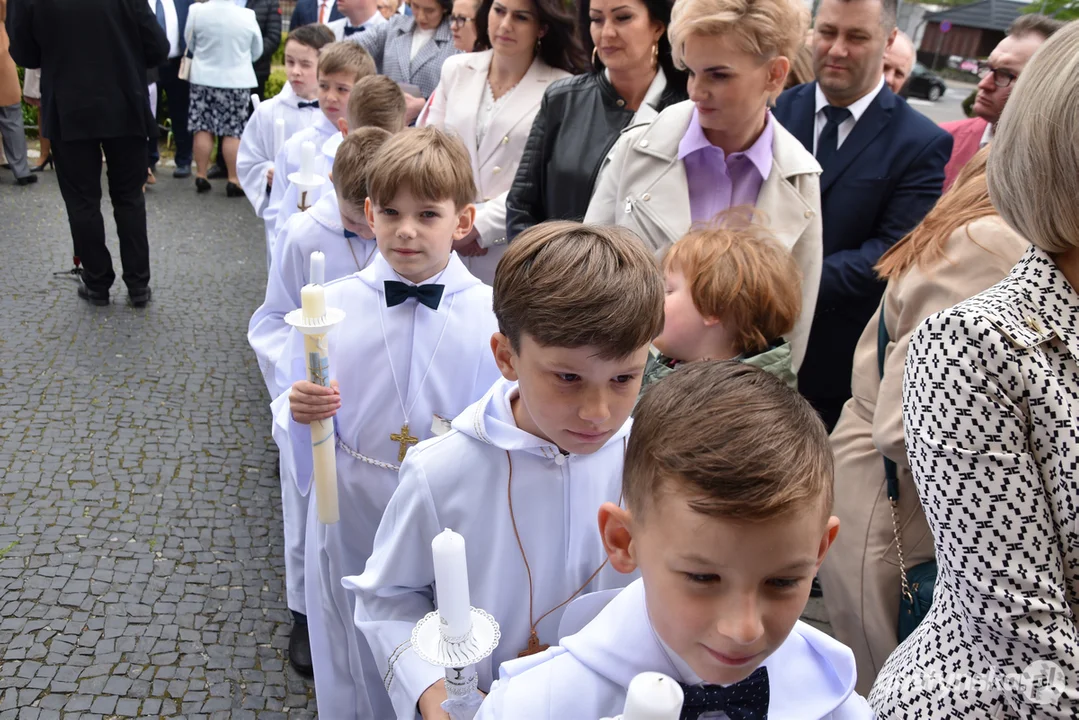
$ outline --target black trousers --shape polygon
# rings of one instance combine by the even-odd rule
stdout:
[[[168,99],[168,106],[174,140],[176,144],[175,159],[177,166],[191,166],[193,151],[193,138],[188,129],[188,123],[190,88],[188,81],[179,79],[178,74],[181,57],[177,57],[169,60],[159,68],[160,80],[159,89],[164,91]]]
[[[124,281],[130,293],[146,288],[150,279],[150,272],[145,203],[142,187],[146,178],[146,137],[135,136],[97,140],[75,141],[53,141],[53,148],[58,182],[66,206],[76,254],[82,259],[83,281],[93,291],[108,292],[115,279],[111,256],[106,246],[104,222],[101,210],[102,190],[101,184],[102,150],[106,157],[108,183],[120,245]]]

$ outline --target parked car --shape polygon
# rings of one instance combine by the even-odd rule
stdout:
[[[942,78],[921,63],[916,63],[909,79],[903,90],[903,96],[925,98],[933,102],[938,101],[944,94],[947,88]]]

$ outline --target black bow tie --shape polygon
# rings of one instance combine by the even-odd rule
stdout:
[[[769,689],[767,669],[761,666],[747,678],[739,682],[728,686],[710,685],[692,685],[680,684],[684,693],[684,701],[680,720],[697,720],[702,714],[712,712],[724,712],[730,720],[763,720],[767,719],[769,700]]]
[[[297,108],[302,109],[310,107],[311,108],[319,108],[319,104],[318,100],[312,100],[314,101],[306,102],[300,101]]]
[[[365,32],[365,26],[346,26],[344,29],[344,36],[346,37],[350,36],[355,33],[360,32]]]
[[[397,281],[384,281],[386,300],[387,307],[393,307],[402,303],[410,298],[414,298],[433,310],[437,310],[444,291],[444,285],[438,284],[432,284],[416,286]]]
[[[343,232],[346,239],[353,239],[359,237],[358,234],[351,231],[345,228]]]

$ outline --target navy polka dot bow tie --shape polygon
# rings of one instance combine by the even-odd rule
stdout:
[[[365,26],[346,26],[344,29],[344,36],[347,37],[351,36],[352,34],[365,31]]]
[[[728,686],[710,685],[688,685],[680,683],[684,693],[684,701],[680,720],[697,720],[703,713],[724,712],[730,720],[766,720],[768,712],[769,698],[769,689],[767,669],[761,666],[747,678],[739,682]]]
[[[397,281],[384,281],[387,307],[393,307],[402,303],[411,298],[415,298],[421,303],[434,310],[438,309],[444,290],[444,285],[438,284],[432,284],[416,286]]]

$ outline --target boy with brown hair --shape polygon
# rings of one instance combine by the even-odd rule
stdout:
[[[792,331],[801,313],[801,273],[793,256],[777,242],[765,226],[731,215],[717,227],[693,231],[667,250],[662,261],[666,284],[664,331],[655,341],[646,372],[645,386],[668,375],[683,364],[704,359],[739,360],[772,373],[792,388],[797,388],[797,377],[793,369],[791,347],[784,337]]]
[[[401,480],[375,537],[375,548],[362,576],[344,579],[357,596],[356,621],[372,648],[399,718],[445,718],[443,670],[429,666],[406,647],[411,627],[433,608],[431,541],[443,528],[450,527],[466,539],[472,603],[490,612],[499,623],[502,640],[492,656],[477,665],[480,691],[488,690],[499,662],[557,643],[563,608],[581,592],[623,586],[628,580],[608,567],[594,516],[603,502],[618,502],[626,438],[650,343],[662,325],[662,283],[654,257],[629,230],[554,221],[536,226],[517,238],[500,261],[495,279],[494,308],[499,331],[488,341],[502,376],[483,398],[456,417],[449,432],[418,446],[402,465]]]
[[[640,571],[641,577],[616,596],[584,629],[541,656],[503,664],[499,680],[477,715],[482,720],[617,716],[622,710],[630,680],[647,670],[667,674],[684,686],[683,718],[857,719],[874,717],[866,701],[855,693],[855,666],[851,650],[798,619],[809,597],[811,583],[837,533],[840,521],[831,514],[833,496],[832,457],[825,427],[808,402],[769,373],[740,363],[699,361],[648,389],[638,407],[625,461],[623,488],[626,508],[608,502],[599,511],[599,527],[612,568],[624,573]]]
[[[290,216],[298,212],[295,189],[290,196],[289,174],[299,171],[303,143],[310,141],[316,145],[314,174],[327,176],[329,159],[322,151],[324,145],[340,132],[339,122],[344,116],[353,86],[361,79],[376,74],[375,63],[369,53],[353,43],[336,42],[327,45],[321,50],[318,66],[318,107],[322,115],[314,125],[288,138],[275,159],[274,180],[265,217],[273,226],[274,242]],[[271,249],[271,266],[273,253]]]
[[[455,416],[484,393],[498,373],[486,346],[497,325],[491,309],[491,289],[469,274],[451,246],[472,231],[474,189],[467,151],[459,140],[435,130],[405,130],[387,140],[367,168],[365,219],[374,231],[379,251],[366,269],[325,284],[325,306],[343,309],[346,317],[329,336],[330,368],[336,377],[329,388],[307,382],[303,335],[292,329],[275,371],[285,381],[296,381],[274,401],[274,437],[280,448],[283,475],[293,479],[300,494],[307,496],[312,484],[311,421],[334,417],[337,433],[338,499],[341,521],[331,526],[318,523],[315,501],[309,501],[305,546],[306,602],[320,718],[392,718],[389,701],[366,643],[353,623],[352,595],[342,587],[341,578],[363,572],[385,507],[398,485],[398,468],[410,446],[431,436],[434,419]],[[343,202],[355,204],[352,178],[339,178]],[[350,137],[343,147],[361,144]]]

